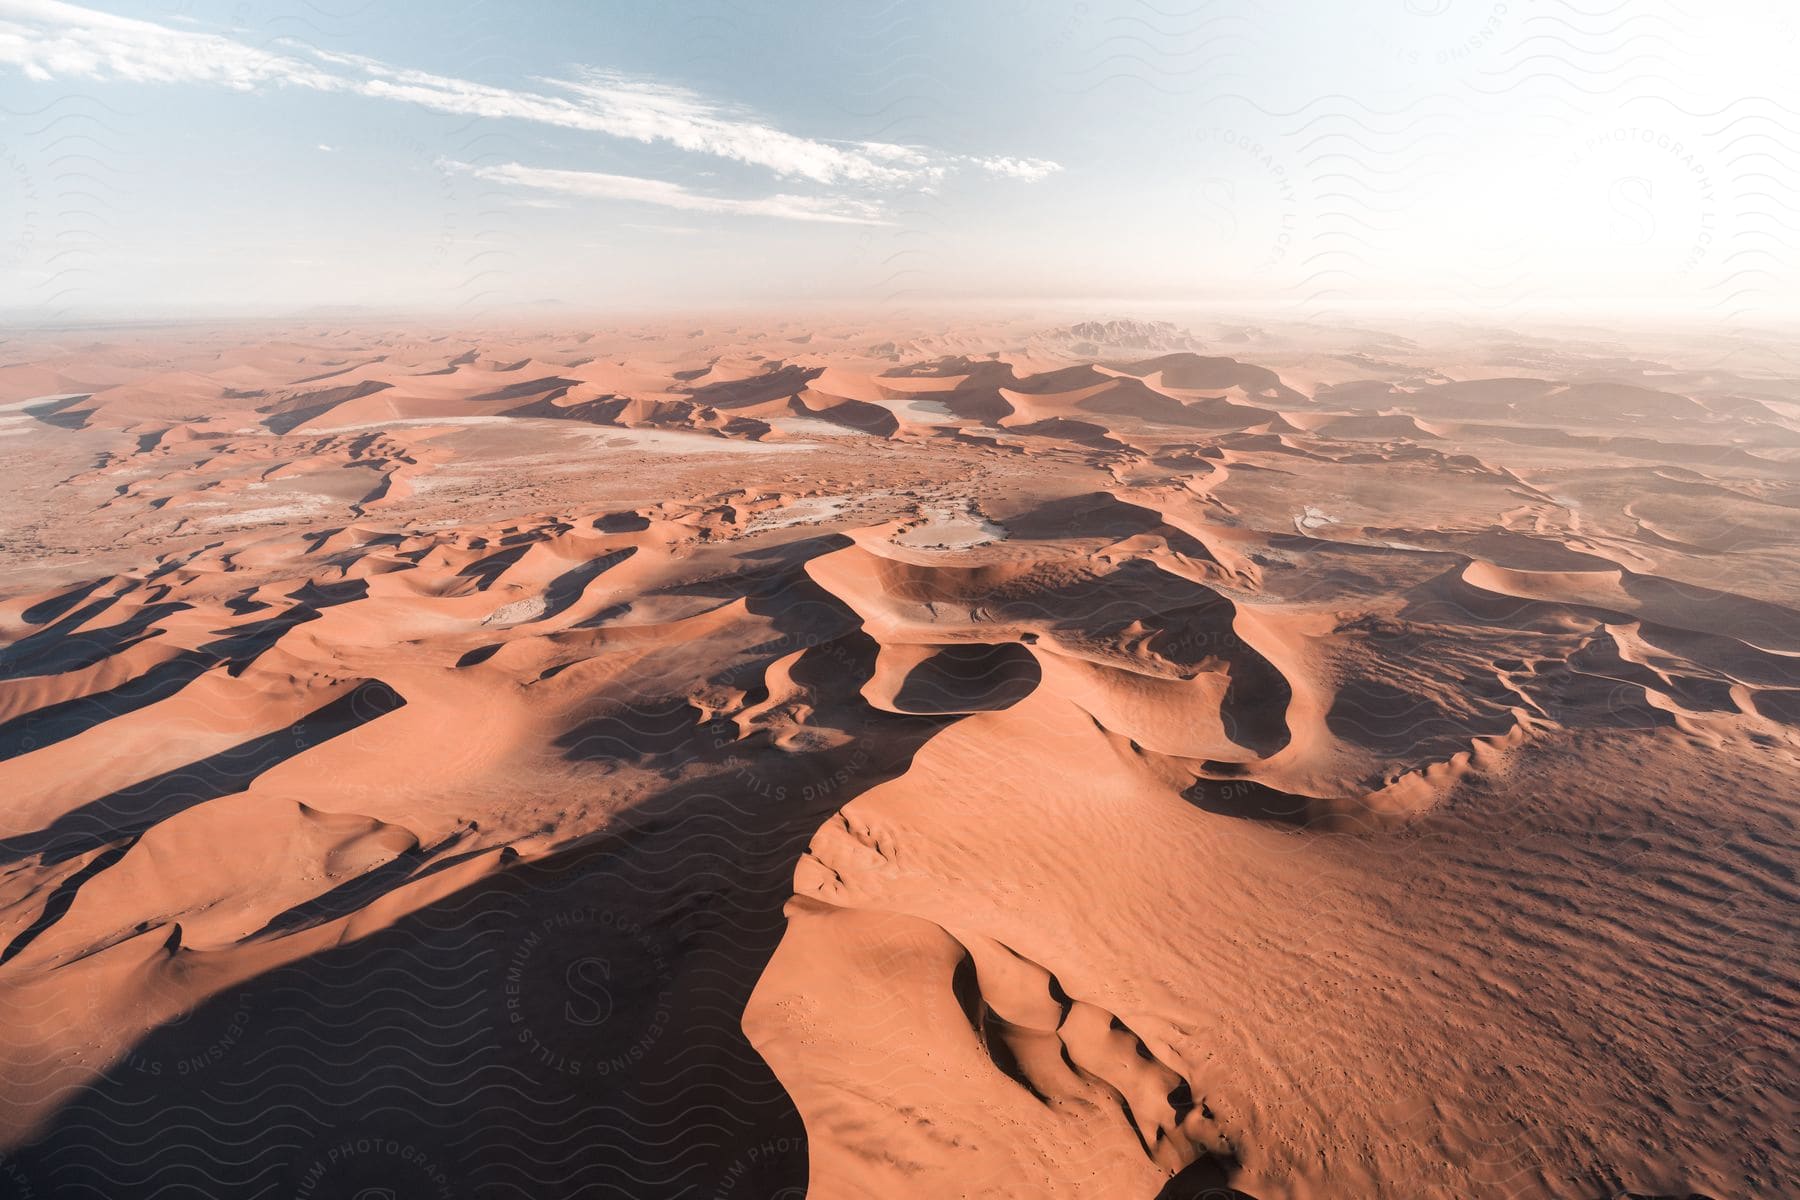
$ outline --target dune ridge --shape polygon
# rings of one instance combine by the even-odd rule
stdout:
[[[24,498],[0,545],[0,998],[4,1161],[37,1188],[138,1196],[191,1176],[221,1195],[325,1185],[553,1196],[627,1181],[633,1195],[1168,1197],[1779,1195],[1800,1151],[1779,1113],[1792,1106],[1794,784],[1800,781],[1800,592],[1796,592],[1800,380],[1702,365],[1477,339],[1376,345],[1362,332],[1195,332],[1153,322],[898,329],[793,325],[458,335],[362,330],[198,330],[15,343],[0,366],[0,455]],[[357,1133],[408,1152],[332,1152]]]

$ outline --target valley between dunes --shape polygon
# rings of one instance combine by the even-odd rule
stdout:
[[[1795,900],[1800,896],[1800,380],[1776,357],[1704,343],[1479,331],[921,321],[875,325],[743,321],[536,333],[259,325],[13,334],[0,357],[0,567],[0,1191],[18,1196],[268,1196],[991,1197],[1782,1197],[1799,1177]]]

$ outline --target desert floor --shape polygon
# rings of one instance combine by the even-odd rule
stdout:
[[[0,355],[0,1194],[23,1196],[540,1197],[1447,1197],[1788,1196],[1800,1178],[1796,798],[1800,793],[1800,367],[1764,347],[1672,335],[1039,321],[763,321],[534,332],[287,324],[12,333]]]

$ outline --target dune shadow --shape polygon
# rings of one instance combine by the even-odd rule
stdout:
[[[1230,1178],[1237,1173],[1239,1165],[1235,1158],[1229,1155],[1206,1154],[1179,1172],[1157,1193],[1156,1200],[1257,1200],[1253,1195],[1230,1186]]]
[[[1320,802],[1312,797],[1286,792],[1247,778],[1201,778],[1182,792],[1182,797],[1197,808],[1224,816],[1296,826],[1305,826],[1318,814]]]
[[[117,624],[94,629],[80,629],[84,624],[117,604],[118,596],[106,596],[84,605],[53,623],[0,648],[0,678],[16,678],[31,675],[44,675],[83,670],[159,634],[156,621],[192,607],[184,602],[166,602],[143,605]]]
[[[42,854],[46,865],[62,862],[124,838],[135,838],[152,826],[196,805],[245,790],[257,777],[282,762],[405,705],[404,697],[379,680],[365,680],[347,693],[282,728],[142,780],[70,810],[42,829],[0,840],[0,861],[11,861],[34,854]]]
[[[754,753],[735,774],[681,785],[638,809],[620,826],[534,862],[498,871],[377,931],[229,988],[152,1032],[70,1102],[11,1161],[46,1194],[101,1194],[119,1200],[168,1194],[322,1196],[576,1195],[587,1189],[646,1197],[803,1195],[807,1177],[805,1133],[792,1101],[740,1030],[742,1011],[783,933],[794,865],[822,820],[856,793],[903,771],[933,725],[896,719],[876,761],[852,747],[804,754]],[[367,904],[374,882],[282,913],[257,938],[304,928]],[[377,881],[390,896],[403,867]]]

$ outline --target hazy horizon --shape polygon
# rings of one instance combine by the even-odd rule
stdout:
[[[490,6],[401,4],[365,9],[0,0],[0,216],[15,233],[0,255],[6,318],[63,321],[298,315],[320,308],[480,317],[549,304],[570,312],[701,311],[844,304],[873,308],[1072,305],[1103,295],[1114,308],[1172,306],[1326,319],[1406,311],[1483,319],[1691,319],[1735,327],[1787,319],[1796,311],[1795,212],[1793,16],[1776,5],[1743,0],[1700,14],[1659,2],[1614,9],[1402,0],[1345,11],[1084,3],[907,6],[863,13],[810,2],[753,18],[725,7],[548,4],[497,15]]]

